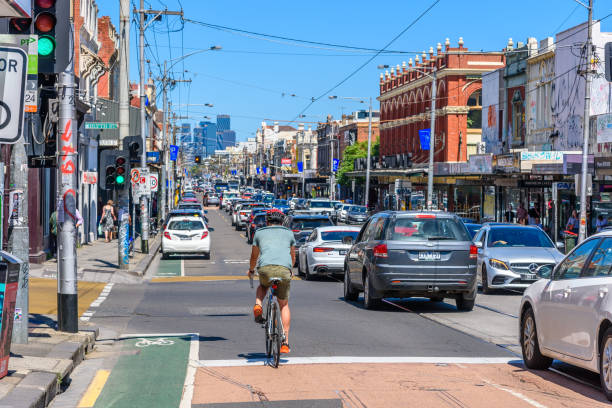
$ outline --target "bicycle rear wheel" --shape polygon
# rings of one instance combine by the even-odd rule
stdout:
[[[278,304],[275,302],[271,310],[273,311],[271,319],[273,315],[272,324],[272,334],[271,338],[272,346],[272,366],[276,368],[278,367],[280,359],[280,352],[282,336],[281,329],[282,331],[282,326],[280,323],[280,314],[278,308]]]

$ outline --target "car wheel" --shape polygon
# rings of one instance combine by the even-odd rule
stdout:
[[[485,265],[483,266],[481,270],[481,277],[482,293],[485,294],[491,294],[492,292],[488,284],[488,276]]]
[[[375,310],[381,306],[382,300],[373,296],[372,289],[369,274],[367,274],[365,278],[364,285],[364,307],[369,310]]]
[[[459,311],[472,311],[474,307],[475,303],[475,298],[471,299],[467,299],[465,298],[465,294],[460,294],[456,299],[456,306]]]
[[[435,296],[433,297],[428,298],[433,302],[441,302],[445,299],[442,297]]]
[[[162,252],[162,254],[161,259],[163,260],[167,260],[169,258],[169,254],[165,252]]]
[[[235,226],[235,230],[238,231],[242,230],[241,229],[239,225],[237,223]]]
[[[304,280],[309,281],[310,281],[314,278],[313,277],[309,272],[309,268],[307,258],[305,261],[304,276]],[[299,259],[298,262],[299,264]]]
[[[546,369],[552,364],[552,359],[541,354],[537,334],[537,329],[533,312],[531,308],[529,308],[523,313],[520,325],[520,340],[523,358],[525,364],[528,368],[541,370]]]
[[[608,328],[604,334],[602,339],[602,343],[600,353],[600,378],[601,386],[607,398],[612,401],[612,328]]]
[[[204,253],[204,259],[209,260],[210,258],[210,252],[206,253]]]
[[[235,226],[235,222],[232,216],[232,219],[231,226]]]
[[[348,269],[349,268],[345,266],[344,277],[344,300],[347,301],[355,301],[357,300],[359,295],[359,291],[355,290],[350,280],[350,275]]]

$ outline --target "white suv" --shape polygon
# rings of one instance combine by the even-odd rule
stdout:
[[[203,254],[206,259],[210,259],[211,245],[211,239],[208,228],[201,217],[187,216],[171,217],[163,233],[161,249],[163,259],[168,259],[170,254]]]
[[[588,238],[567,255],[555,268],[542,267],[538,272],[540,279],[527,288],[521,301],[519,333],[519,338],[525,363],[528,368],[537,369],[546,369],[556,359],[600,374],[601,386],[607,398],[612,401],[612,231],[605,231]]]

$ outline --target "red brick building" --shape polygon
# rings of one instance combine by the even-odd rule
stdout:
[[[432,78],[418,71],[430,72],[437,70],[437,82],[435,138],[435,161],[450,162],[467,160],[468,152],[468,139],[480,138],[481,98],[481,74],[504,66],[504,54],[500,52],[472,52],[467,50],[461,37],[457,48],[450,48],[450,40],[446,39],[444,52],[439,42],[435,56],[433,48],[415,59],[391,69],[391,73],[381,74],[380,85],[381,125],[380,154],[384,156],[411,153],[413,164],[428,162],[429,151],[421,149],[418,130],[430,128],[431,85]]]
[[[109,16],[103,16],[98,19],[98,40],[100,44],[98,55],[107,67],[107,71],[102,74],[98,81],[98,96],[106,99],[113,100],[117,99],[118,84],[119,68],[118,60],[119,54],[119,38],[115,27],[112,23]]]
[[[339,143],[340,159],[342,159],[345,148],[357,142],[367,142],[369,129],[369,112],[364,110],[355,112],[349,115],[343,115],[338,130],[338,136],[337,136]],[[372,126],[372,144],[374,144],[379,137],[379,111],[373,111]]]

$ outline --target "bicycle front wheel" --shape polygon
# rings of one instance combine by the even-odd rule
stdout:
[[[278,367],[280,360],[280,352],[282,337],[282,325],[279,318],[281,318],[277,303],[274,303],[272,310],[273,310],[272,329],[273,327],[272,336],[272,366],[276,368]]]
[[[265,338],[266,344],[266,357],[269,359],[272,355],[272,349],[273,327],[273,323],[275,320],[275,309],[271,307],[268,303],[266,309],[265,333],[266,339]]]

